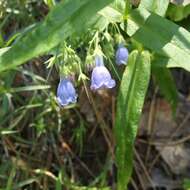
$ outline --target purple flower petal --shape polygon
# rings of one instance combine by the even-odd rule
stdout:
[[[116,52],[116,64],[119,65],[123,64],[126,65],[127,63],[129,53],[127,49],[127,48],[122,45],[119,45],[119,46]]]
[[[91,84],[90,88],[93,90],[96,90],[102,88],[111,88],[115,87],[116,83],[114,79],[112,79],[110,74],[106,67],[104,66],[97,66],[93,69],[91,77]]]
[[[57,89],[57,100],[59,104],[59,105],[64,106],[65,106],[71,103],[76,103],[77,99],[77,95],[74,87],[70,80],[69,80],[65,78],[63,79],[61,79]]]

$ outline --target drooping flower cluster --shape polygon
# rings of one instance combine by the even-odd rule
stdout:
[[[115,87],[116,83],[114,79],[112,79],[111,75],[107,68],[105,67],[103,57],[102,55],[96,55],[95,58],[95,66],[92,71],[91,78],[91,84],[90,86],[91,90],[96,90],[104,88],[112,89],[111,88]],[[57,90],[57,100],[60,106],[66,106],[72,103],[76,103],[77,99],[77,94],[72,82],[67,78],[61,78]],[[117,50],[116,53],[116,64],[119,65],[123,64],[125,65],[127,64],[128,56],[128,50],[123,45],[119,45]]]

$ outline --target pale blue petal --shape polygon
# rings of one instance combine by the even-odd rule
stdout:
[[[65,106],[71,103],[76,103],[77,99],[77,95],[74,87],[71,81],[67,79],[61,79],[59,85],[58,84],[57,95],[57,99],[58,103],[62,106]]]
[[[128,52],[127,48],[121,45],[122,46],[119,46],[116,52],[116,64],[118,65],[125,64],[123,65],[127,64],[129,52]]]
[[[102,88],[111,88],[115,87],[116,83],[115,84],[115,80],[112,79],[110,74],[106,67],[104,66],[98,66],[94,68],[92,72],[91,81],[91,88],[92,90],[96,90]]]

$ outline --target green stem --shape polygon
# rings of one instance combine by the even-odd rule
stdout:
[[[127,17],[130,11],[131,6],[130,5],[130,0],[126,0],[125,11],[124,15],[124,19],[127,19]]]

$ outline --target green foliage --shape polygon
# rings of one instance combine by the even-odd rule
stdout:
[[[152,71],[156,81],[163,95],[164,95],[171,105],[174,115],[176,110],[178,99],[178,93],[172,76],[169,69],[168,69],[164,67],[158,67],[154,66],[154,60],[152,66]],[[156,0],[152,0],[146,1],[148,0],[142,0],[140,6],[144,6],[146,9],[159,15],[163,17],[164,16],[165,16],[169,3],[169,0],[165,1]]]
[[[10,174],[7,182],[6,189],[4,190],[9,190],[13,189],[13,184],[14,178],[16,174],[16,168],[14,165],[13,167]]]
[[[122,190],[126,188],[131,176],[133,164],[133,153],[134,143],[138,127],[138,124],[144,102],[145,97],[149,82],[150,76],[150,56],[149,52],[145,51],[139,53],[138,51],[133,51],[129,57],[128,65],[125,70],[122,79],[119,93],[118,98],[117,107],[117,111],[115,127],[116,143],[116,162],[118,170],[117,187],[118,190]]]
[[[184,190],[189,190],[190,188],[190,180],[188,179],[184,179],[184,181],[183,186]]]
[[[169,4],[169,0],[141,0],[140,6],[142,6],[148,10],[153,12],[161,16],[164,16],[167,10]]]
[[[159,55],[155,56],[155,64],[163,67],[170,67],[168,68],[178,67],[186,69],[188,71],[190,71],[190,63],[186,60],[190,60],[190,33],[183,28],[153,13],[149,12],[145,9],[141,7],[131,12],[129,16],[128,22],[127,33],[133,38],[144,45],[146,47],[150,49]]]
[[[142,0],[138,8],[134,9],[129,0],[64,0],[59,3],[54,0],[33,1],[27,0],[12,0],[2,4],[0,16],[1,21],[0,28],[0,106],[0,126],[7,126],[0,129],[0,136],[2,137],[4,146],[13,139],[17,147],[14,149],[10,146],[3,148],[7,151],[12,150],[14,154],[25,155],[26,162],[30,163],[36,147],[40,146],[40,149],[49,149],[50,158],[54,164],[46,163],[38,169],[32,169],[33,165],[26,168],[21,164],[7,162],[5,165],[0,165],[0,181],[6,181],[3,185],[5,190],[24,188],[28,185],[34,184],[45,184],[49,176],[53,182],[53,189],[60,190],[64,188],[80,190],[109,190],[107,178],[114,161],[117,167],[117,190],[126,190],[133,170],[133,158],[134,144],[138,128],[138,124],[141,114],[151,74],[161,92],[169,102],[175,115],[178,99],[178,92],[169,68],[182,68],[190,72],[190,33],[182,27],[170,21],[180,21],[188,16],[190,12],[189,4],[184,7],[169,4],[169,0]],[[115,73],[118,79],[122,78],[117,98],[116,119],[113,133],[116,139],[112,139],[111,129],[107,125],[98,109],[92,94],[88,90],[88,75],[94,63],[94,55],[97,50],[101,52],[109,69]],[[101,131],[113,155],[111,144],[116,140],[115,160],[113,160],[114,156],[107,159],[104,164],[100,164],[102,170],[100,174],[92,173],[79,157],[83,157],[88,131],[89,129],[91,142],[99,122],[102,127]],[[59,76],[63,76],[67,74],[78,76],[76,84],[79,88],[79,97],[83,97],[83,91],[85,90],[90,103],[86,105],[87,97],[82,103],[62,109],[56,103],[54,84],[59,80]],[[124,71],[115,66],[114,56],[116,48],[121,41],[131,50],[127,66]],[[80,177],[80,170],[73,171],[74,166],[77,161],[77,167],[81,167],[89,172],[92,178],[88,185],[84,186],[82,180],[73,178],[75,171]],[[91,130],[77,107],[85,106],[85,114],[89,114],[90,120],[98,119],[97,125]],[[30,62],[22,67],[17,67],[34,58],[46,54],[45,60]],[[7,37],[5,28],[13,23],[14,30]],[[39,22],[39,15],[44,16],[48,9],[49,13],[43,22]],[[40,70],[44,61],[47,67],[41,73]],[[26,154],[18,152],[23,146],[26,150]],[[28,134],[28,130],[31,135],[29,140],[22,136]],[[188,190],[188,180],[183,185]],[[58,73],[54,73],[54,67],[58,68]],[[12,15],[18,20],[16,25]],[[80,81],[85,88],[81,90]],[[17,181],[17,169],[20,174]],[[63,160],[59,155],[63,152]],[[172,20],[167,20],[165,14]],[[44,8],[44,12],[37,11]],[[44,141],[39,141],[41,136]],[[38,155],[35,162],[39,160]],[[96,146],[100,146],[97,141]],[[37,154],[41,152],[37,149]],[[56,173],[51,173],[48,169]],[[65,140],[66,136],[70,137]]]
[[[183,19],[188,17],[190,14],[190,5],[183,6],[181,5],[177,5],[171,4],[168,9],[167,11],[167,15],[170,19],[175,21],[179,21],[183,20]]]
[[[172,108],[174,114],[174,116],[176,111],[178,100],[178,94],[175,83],[173,79],[172,75],[169,69],[168,68],[156,67],[153,66],[152,68],[152,72],[155,78],[155,80],[159,87],[162,93],[166,98],[170,104]]]
[[[56,1],[54,0],[44,0],[44,2],[49,6],[47,7],[52,8],[54,5],[55,7]]]
[[[68,37],[74,34],[77,35],[83,32],[85,28],[86,30],[95,23],[94,19],[92,23],[90,18],[95,17],[97,12],[108,4],[114,0],[107,0],[103,1],[99,0],[95,2],[96,1],[85,0],[81,1],[77,0],[73,1],[72,0],[63,2],[58,5],[50,12],[45,21],[38,26],[34,29],[25,35],[6,52],[0,57],[0,71],[2,71],[13,68],[19,65],[32,58],[42,54],[50,50],[57,45],[62,42]]]

